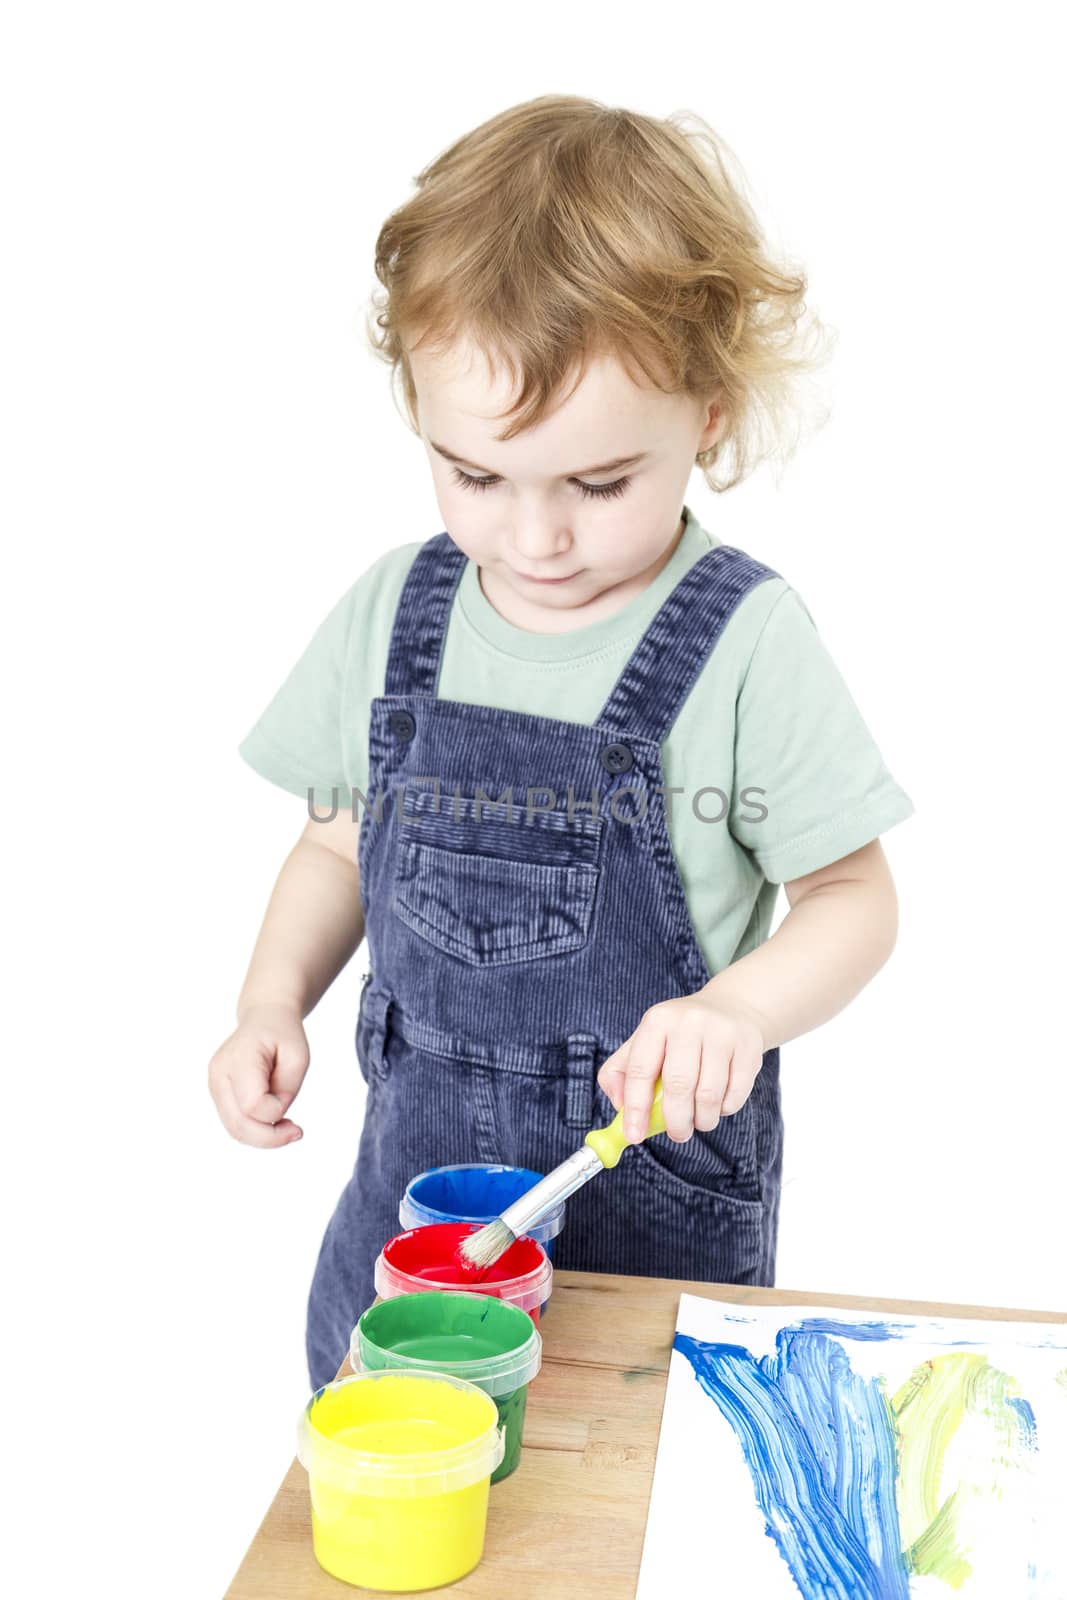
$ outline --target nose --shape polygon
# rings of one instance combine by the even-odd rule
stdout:
[[[567,552],[572,543],[572,537],[565,523],[561,522],[557,513],[550,509],[541,510],[531,509],[516,515],[512,529],[512,548],[520,562],[532,565],[547,563]]]

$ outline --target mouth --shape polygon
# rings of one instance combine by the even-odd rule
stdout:
[[[581,570],[558,578],[542,578],[521,572],[516,572],[516,576],[528,582],[541,585],[551,586],[568,582],[580,575]]]

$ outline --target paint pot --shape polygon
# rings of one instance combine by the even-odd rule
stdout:
[[[449,1221],[459,1221],[486,1224],[492,1221],[545,1176],[525,1168],[501,1165],[455,1165],[430,1169],[409,1181],[399,1208],[399,1221],[403,1229]],[[553,1242],[564,1226],[566,1201],[560,1201],[554,1209],[527,1230],[528,1235],[543,1245],[549,1260],[553,1260]]]
[[[462,1164],[440,1167],[423,1172],[409,1182],[399,1206],[399,1222],[403,1229],[452,1221],[487,1224],[499,1217],[509,1206],[532,1188],[545,1175],[515,1166]],[[542,1219],[527,1230],[527,1235],[542,1244],[549,1260],[553,1261],[553,1241],[563,1228],[565,1219],[565,1201],[561,1201]]]
[[[484,1275],[464,1265],[457,1254],[461,1241],[479,1230],[477,1224],[447,1223],[414,1228],[399,1234],[386,1243],[375,1264],[375,1289],[382,1300],[429,1289],[459,1290],[488,1295],[519,1306],[539,1324],[540,1306],[550,1297],[553,1269],[541,1244],[526,1236],[516,1241]]]
[[[505,1440],[505,1455],[490,1479],[494,1484],[509,1475],[519,1465],[528,1385],[541,1369],[542,1339],[529,1314],[513,1304],[484,1295],[429,1290],[388,1299],[364,1312],[351,1337],[350,1360],[354,1370],[375,1371],[402,1368],[439,1371],[475,1384],[495,1400]]]
[[[317,1561],[324,1570],[347,1583],[388,1592],[409,1592],[451,1584],[476,1567],[483,1553],[490,1477],[503,1457],[504,1441],[494,1400],[473,1384],[438,1373],[400,1370],[357,1374],[325,1385],[310,1398],[298,1425],[297,1454],[309,1477],[313,1547]]]

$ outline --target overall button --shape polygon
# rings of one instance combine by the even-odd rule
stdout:
[[[628,770],[635,764],[631,749],[625,743],[613,743],[604,747],[600,753],[600,760],[603,766],[610,772],[618,774]]]
[[[389,714],[389,728],[402,740],[406,741],[411,740],[414,736],[416,726],[414,717],[408,711],[400,710]]]

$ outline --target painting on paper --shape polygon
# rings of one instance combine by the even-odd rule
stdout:
[[[1036,1600],[1067,1600],[1067,1324],[895,1316],[804,1306],[747,1306],[681,1296],[636,1600],[757,1597],[761,1600]]]

